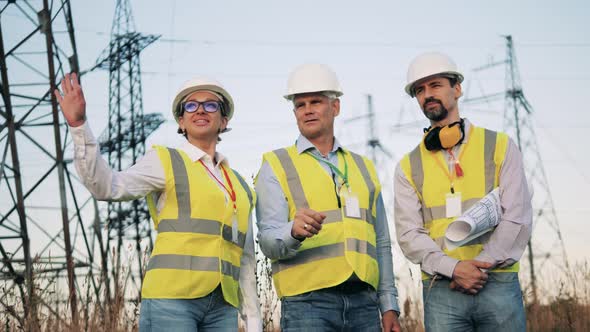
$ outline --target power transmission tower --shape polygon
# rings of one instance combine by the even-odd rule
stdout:
[[[76,178],[71,172],[66,148],[69,143],[68,126],[61,120],[57,101],[53,93],[65,72],[78,72],[78,61],[71,10],[69,1],[11,1],[0,3],[0,67],[2,100],[0,104],[0,253],[2,260],[0,264],[1,310],[0,317],[12,320],[26,330],[39,330],[38,313],[53,314],[57,320],[63,320],[65,310],[69,307],[73,328],[78,326],[78,302],[83,289],[82,278],[87,280],[87,290],[98,296],[101,286],[92,274],[99,269],[94,263],[96,231],[91,217],[94,213],[91,196],[81,191]],[[68,287],[65,295],[59,288],[64,286]],[[88,311],[88,301],[80,309]]]
[[[367,94],[367,114],[362,115],[350,118],[345,120],[344,123],[349,123],[361,120],[367,119],[367,139],[366,146],[368,147],[370,155],[372,161],[376,164],[378,163],[378,152],[382,153],[389,159],[393,160],[393,155],[383,146],[378,138],[377,129],[375,123],[375,116],[373,108],[373,104],[372,95]]]
[[[505,36],[507,52],[506,59],[476,69],[477,71],[484,70],[501,65],[505,67],[505,84],[506,88],[505,92],[467,99],[464,103],[474,103],[482,101],[489,102],[499,98],[504,98],[504,129],[516,142],[523,156],[523,160],[528,182],[533,191],[533,215],[535,228],[527,250],[527,256],[531,290],[534,302],[537,298],[539,285],[537,277],[540,273],[550,271],[549,268],[563,262],[564,266],[559,266],[569,273],[569,266],[563,239],[560,229],[546,175],[536,139],[533,121],[534,111],[523,92],[512,36]],[[538,239],[542,235],[543,239]]]
[[[144,115],[143,110],[140,59],[140,52],[160,37],[153,35],[143,35],[135,31],[135,25],[129,0],[117,0],[112,26],[110,44],[96,62],[96,67],[109,71],[109,116],[108,127],[99,138],[102,153],[108,155],[108,162],[112,169],[120,171],[133,165],[145,152],[145,138],[158,128],[164,121],[162,114],[150,114]],[[151,252],[152,245],[150,217],[145,199],[128,202],[109,202],[107,209],[108,240],[105,249],[102,253],[103,261],[107,261],[108,252],[114,255],[111,271],[116,296],[120,296],[119,292],[125,289],[127,278],[131,278],[132,282],[136,287],[136,298],[139,299],[142,279],[144,249]],[[133,241],[137,264],[136,268],[129,266],[126,275],[122,275],[122,260],[123,244],[125,239]],[[108,279],[107,264],[104,264],[103,275]],[[142,240],[147,240],[147,246],[142,246]]]

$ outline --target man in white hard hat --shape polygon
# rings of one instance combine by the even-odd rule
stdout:
[[[177,148],[155,146],[131,167],[121,171],[112,171],[101,156],[99,147],[86,120],[86,110],[83,92],[75,74],[67,74],[61,84],[61,93],[56,89],[55,94],[72,134],[74,145],[74,161],[81,180],[97,200],[122,201],[146,197],[154,226],[158,233],[143,281],[139,331],[238,331],[238,309],[248,331],[263,331],[254,275],[255,267],[254,246],[251,221],[251,212],[255,199],[254,193],[239,174],[230,168],[227,159],[216,151],[220,133],[225,131],[234,111],[233,99],[221,84],[211,79],[199,78],[187,81],[177,94],[172,104],[172,113],[179,126],[178,131],[187,139]]]
[[[419,145],[404,157],[397,166],[394,179],[396,232],[400,246],[409,260],[420,265],[423,273],[423,289],[425,324],[427,331],[525,331],[526,321],[518,276],[519,260],[531,236],[532,214],[531,201],[519,148],[507,135],[479,127],[460,117],[458,101],[461,96],[463,76],[449,56],[439,53],[427,53],[414,58],[409,67],[405,91],[416,100],[430,123]],[[502,212],[501,219],[494,230],[457,248],[447,247],[444,240],[446,230],[450,223],[498,186]]]
[[[266,153],[255,184],[258,196],[257,211],[258,238],[263,253],[272,260],[272,271],[275,288],[282,301],[281,324],[283,331],[399,331],[397,293],[394,280],[390,238],[378,177],[371,161],[344,148],[334,136],[334,119],[340,112],[341,87],[334,72],[324,64],[305,64],[295,69],[290,76],[285,98],[292,102],[294,114],[300,133],[294,145]]]

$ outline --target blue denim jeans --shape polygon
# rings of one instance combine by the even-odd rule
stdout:
[[[225,301],[220,287],[205,297],[194,299],[142,299],[140,311],[139,331],[143,332],[160,331],[200,331],[234,332],[238,330],[238,314],[237,309]]]
[[[294,332],[299,331],[303,332],[356,331],[381,331],[381,323],[377,293],[370,285],[359,287],[358,286],[350,288],[346,283],[342,285],[283,298],[281,302],[281,327],[283,332]]]
[[[467,295],[449,288],[450,280],[436,280],[429,291],[431,280],[423,281],[424,316],[425,327],[428,332],[459,331],[502,331],[517,332],[526,330],[526,320],[518,273],[488,273],[489,278],[483,289],[477,295]]]

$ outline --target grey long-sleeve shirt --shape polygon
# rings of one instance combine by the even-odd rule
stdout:
[[[491,263],[499,267],[505,267],[513,264],[520,259],[530,238],[532,230],[532,210],[531,199],[523,166],[521,153],[513,140],[509,139],[504,162],[500,170],[499,185],[502,214],[500,222],[491,235],[488,242],[484,244],[483,251],[474,259]],[[447,256],[435,242],[429,237],[428,232],[424,227],[421,209],[422,205],[414,189],[404,174],[399,163],[395,169],[394,184],[394,200],[396,231],[399,244],[406,257],[414,263],[421,264],[421,270],[430,275],[441,274],[451,279],[458,260]],[[469,133],[471,123],[465,119],[465,132]],[[456,156],[461,145],[453,147],[453,152]],[[449,167],[449,156],[447,152],[442,150]],[[469,138],[467,136],[461,144],[466,144]]]
[[[292,224],[289,220],[289,211],[285,195],[271,167],[266,161],[261,167],[255,186],[258,199],[256,208],[258,232],[258,237],[262,251],[268,257],[272,259],[283,259],[292,257],[297,254],[297,249],[301,246],[301,242],[291,236]],[[380,309],[382,313],[391,310],[400,311],[397,299],[397,290],[395,286],[390,238],[387,218],[380,193],[377,202],[377,214],[375,230],[377,236],[376,243],[376,250],[380,276],[377,290],[380,303]],[[296,146],[300,154],[308,150],[320,158],[324,158],[311,142],[302,136],[298,137]],[[342,147],[336,139],[333,148],[325,159],[338,167],[337,151]],[[320,163],[325,171],[330,175],[330,168],[324,163]]]

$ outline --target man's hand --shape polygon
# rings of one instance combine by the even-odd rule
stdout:
[[[473,260],[467,260],[463,261],[460,261],[456,266],[453,272],[453,280],[450,285],[450,288],[460,291],[466,294],[470,294],[475,295],[481,290],[487,281],[488,276],[486,272],[482,271],[482,269],[487,269],[492,268],[493,264],[485,262]]]
[[[76,73],[72,73],[70,74],[66,74],[61,83],[61,88],[63,95],[63,97],[57,88],[54,92],[61,109],[67,122],[70,127],[77,127],[83,124],[86,120],[85,111],[86,104],[83,92],[78,80]]]
[[[397,314],[394,310],[389,310],[382,314],[382,331],[385,332],[389,332],[393,331],[397,332],[401,332],[401,328],[400,324],[398,320]]]
[[[302,241],[306,238],[308,238],[318,234],[322,227],[323,220],[327,217],[324,213],[319,213],[313,210],[304,208],[300,208],[296,213],[293,222],[291,233],[292,237],[301,241]]]

